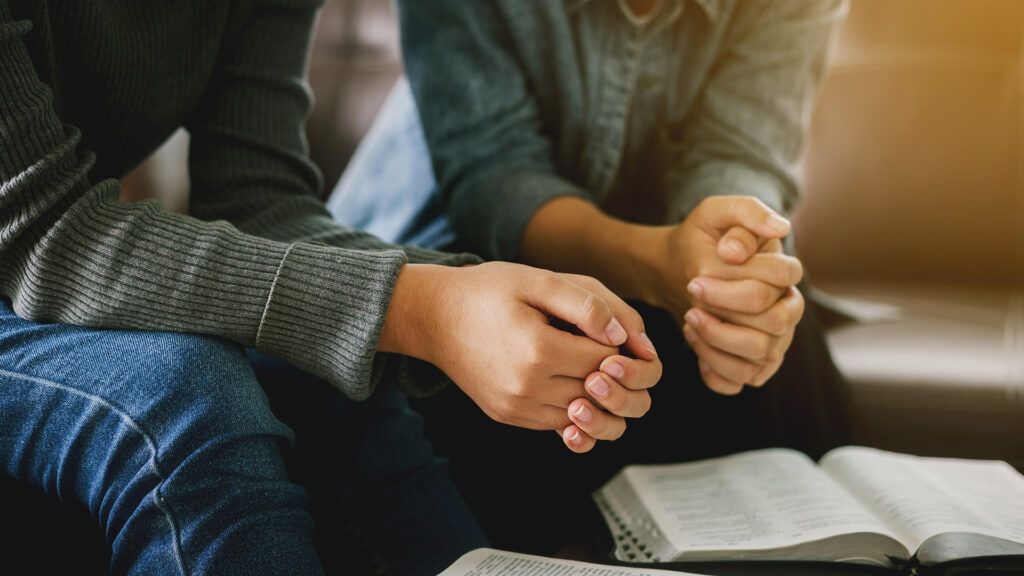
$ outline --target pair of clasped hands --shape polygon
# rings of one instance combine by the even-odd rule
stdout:
[[[451,312],[433,316],[431,345],[416,356],[436,364],[493,420],[525,428],[557,431],[569,449],[579,453],[590,451],[598,440],[617,440],[625,431],[628,418],[642,417],[652,405],[648,390],[661,379],[662,366],[639,313],[596,279],[586,276],[553,272],[516,264],[495,262],[445,271],[462,277],[443,282],[443,297],[433,300],[438,310]],[[680,324],[685,338],[698,357],[702,380],[712,391],[727,395],[738,394],[746,385],[760,387],[778,370],[803,311],[804,301],[796,286],[803,276],[800,261],[783,253],[782,240],[790,231],[790,223],[754,197],[722,196],[705,199],[679,226],[637,227],[638,234],[625,239],[647,256],[642,266],[630,267],[645,301],[670,311]],[[573,325],[574,331],[561,330],[556,324]],[[430,290],[429,277],[419,288]]]

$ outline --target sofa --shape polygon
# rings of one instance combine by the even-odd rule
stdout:
[[[828,76],[819,97],[802,166],[806,197],[796,217],[797,249],[816,285],[833,294],[896,306],[869,321],[837,323],[828,335],[834,358],[851,385],[854,437],[857,443],[912,453],[1004,459],[1024,469],[1024,141],[1024,4],[1016,0],[853,0],[850,13],[838,36]]]

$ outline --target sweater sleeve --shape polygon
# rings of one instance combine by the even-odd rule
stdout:
[[[79,147],[80,130],[62,122],[54,108],[52,92],[37,76],[22,38],[31,28],[31,22],[13,20],[6,1],[0,2],[0,287],[20,316],[37,321],[55,321],[105,328],[182,331],[222,337],[273,354],[322,377],[356,399],[370,395],[388,356],[375,354],[377,343],[395,279],[408,258],[404,250],[328,225],[314,210],[316,176],[299,150],[286,150],[300,132],[309,97],[296,98],[295,88],[303,87],[302,68],[315,9],[258,9],[251,15],[251,25],[265,34],[241,34],[210,81],[223,91],[245,78],[245,64],[268,59],[260,75],[248,79],[249,92],[240,103],[217,95],[206,102],[222,106],[199,114],[222,140],[199,137],[207,153],[196,162],[220,162],[231,178],[218,182],[198,166],[198,189],[232,182],[231,194],[250,194],[253,211],[196,207],[199,218],[166,213],[155,202],[121,203],[117,181],[91,182],[87,176],[95,157]],[[268,189],[297,199],[294,204],[266,203]],[[274,158],[263,172],[249,173],[248,165],[259,158]],[[259,130],[243,124],[245,114],[259,115],[264,123]],[[419,261],[444,261],[440,255],[417,254]],[[282,222],[278,232],[260,234],[274,227],[276,217]],[[270,37],[274,46],[252,45]]]
[[[210,83],[198,106],[184,123],[191,136],[189,167],[191,181],[190,214],[204,220],[226,220],[243,232],[283,242],[307,242],[373,251],[401,249],[410,262],[460,264],[479,260],[471,255],[450,255],[413,246],[396,246],[336,223],[320,199],[323,179],[309,157],[304,127],[311,105],[311,94],[302,71],[308,55],[308,39],[313,20],[313,9],[320,0],[267,0],[261,8],[243,16],[246,22],[221,55],[215,70],[216,81]]]

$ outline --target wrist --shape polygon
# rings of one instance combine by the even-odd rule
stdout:
[[[588,204],[587,211],[580,214],[576,221],[578,227],[571,236],[575,239],[575,244],[570,252],[579,269],[569,271],[577,272],[595,277],[623,299],[644,299],[648,289],[646,273],[653,227],[631,223],[607,214],[595,206]]]
[[[668,237],[672,227],[625,224],[630,228],[623,231],[620,243],[624,252],[618,261],[628,263],[624,270],[629,286],[623,291],[630,294],[626,297],[640,300],[652,306],[664,307],[664,300],[659,289],[663,283],[665,263],[669,261],[667,253]]]
[[[378,342],[378,351],[396,353],[427,361],[432,363],[432,351],[433,331],[438,325],[432,316],[437,313],[439,296],[446,277],[458,270],[441,265],[419,264],[406,264],[402,268],[395,283]]]
[[[555,198],[540,208],[527,225],[520,251],[521,261],[526,264],[550,270],[588,275],[596,278],[621,297],[627,299],[639,299],[652,304],[660,278],[660,267],[665,260],[665,230],[670,228],[635,224],[610,216],[591,203],[575,197]]]

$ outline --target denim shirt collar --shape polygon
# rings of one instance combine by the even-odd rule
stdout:
[[[672,20],[675,19],[686,1],[692,2],[699,6],[703,11],[708,19],[713,23],[719,19],[722,9],[723,0],[674,0],[675,5],[669,13]],[[575,0],[569,3],[569,11],[575,11],[594,0]]]

